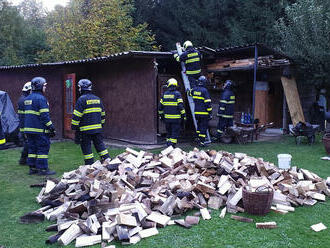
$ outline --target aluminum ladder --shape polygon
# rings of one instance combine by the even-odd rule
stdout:
[[[185,88],[185,92],[187,93],[187,97],[193,120],[193,121],[195,128],[196,132],[197,130],[197,123],[194,112],[195,108],[195,105],[192,97],[190,96],[189,95],[190,87],[190,83],[187,76],[185,72],[186,71],[184,62],[181,62],[181,67],[182,69],[181,74]],[[182,53],[182,48],[179,42],[177,42],[176,45],[177,50],[179,57]],[[210,135],[208,129],[206,135],[205,143],[211,143]]]

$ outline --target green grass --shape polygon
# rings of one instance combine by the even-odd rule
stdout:
[[[255,223],[242,223],[231,219],[228,213],[224,219],[219,218],[219,211],[212,211],[212,220],[206,221],[201,220],[199,225],[187,229],[177,226],[170,226],[159,230],[159,235],[145,239],[133,247],[261,247],[330,247],[330,201],[323,202],[311,207],[298,207],[294,213],[283,215],[272,212],[262,218],[243,213],[238,215],[254,218],[255,222],[277,221],[278,229],[267,230],[255,229]],[[10,150],[0,151],[0,244],[8,248],[33,248],[46,247],[44,242],[52,233],[48,233],[43,229],[54,222],[46,221],[39,224],[22,224],[18,222],[20,216],[30,211],[37,210],[40,206],[34,201],[41,188],[29,188],[30,184],[42,182],[43,178],[38,176],[27,176],[28,168],[17,164],[21,149],[12,149]],[[311,146],[304,144],[299,146],[295,145],[293,138],[286,138],[276,143],[257,143],[245,145],[211,145],[208,149],[224,150],[232,152],[245,152],[251,156],[260,157],[267,161],[277,163],[277,153],[290,153],[293,157],[292,164],[312,171],[324,178],[330,176],[330,161],[320,161],[320,157],[326,155],[319,137],[315,145]],[[56,176],[60,176],[65,172],[76,168],[82,164],[82,155],[79,147],[70,142],[52,143],[49,159],[50,167],[58,172]],[[316,233],[311,230],[310,226],[322,221],[329,229]],[[124,149],[110,149],[111,157],[121,153]],[[184,147],[184,150],[189,150],[193,147]],[[115,247],[122,247],[118,242]],[[67,247],[75,247],[73,243]],[[51,247],[59,247],[57,244]],[[99,244],[93,247],[100,247]]]

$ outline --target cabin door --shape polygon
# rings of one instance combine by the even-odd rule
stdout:
[[[64,94],[63,114],[64,112],[64,137],[74,139],[74,131],[71,130],[71,125],[72,117],[76,100],[76,74],[72,73],[74,74],[65,74],[63,82]]]

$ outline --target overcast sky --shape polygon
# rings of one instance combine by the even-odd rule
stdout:
[[[54,6],[60,4],[60,5],[65,6],[69,0],[38,0],[42,2],[44,7],[48,10],[53,10]],[[8,0],[11,2],[16,5],[25,0]]]

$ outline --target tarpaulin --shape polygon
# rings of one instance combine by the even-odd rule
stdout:
[[[5,134],[10,134],[16,130],[18,128],[19,124],[19,119],[17,113],[16,113],[12,103],[9,96],[6,92],[2,91],[0,91],[0,113],[2,125],[2,128]]]

